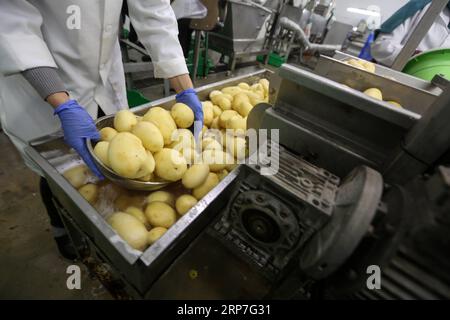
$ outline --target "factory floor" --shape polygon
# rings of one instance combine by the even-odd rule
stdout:
[[[25,166],[20,155],[5,134],[0,132],[0,149],[2,153],[0,161],[0,299],[109,299],[110,295],[97,280],[90,277],[86,269],[81,263],[77,263],[81,269],[81,289],[68,290],[66,283],[69,274],[66,273],[67,267],[73,263],[66,260],[59,255],[49,225],[49,220],[39,195],[39,177]]]
[[[75,263],[81,267],[81,289],[68,290],[66,283],[70,274],[66,273],[67,267],[73,263],[66,260],[59,255],[50,229],[49,220],[39,194],[39,177],[25,166],[20,155],[4,133],[0,130],[0,149],[2,153],[0,160],[0,299],[111,299],[111,295],[105,290],[99,281],[90,276],[85,266],[80,263]],[[153,100],[163,97],[163,86],[153,83],[152,88],[138,88],[147,98]],[[196,84],[197,87],[222,80],[230,76],[227,72],[221,74],[211,75],[206,79],[199,80]],[[252,67],[241,72],[246,73],[256,70]],[[241,74],[237,70],[234,75]]]

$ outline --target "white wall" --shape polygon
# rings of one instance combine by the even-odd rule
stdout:
[[[370,5],[378,5],[381,9],[381,17],[383,22],[387,19],[397,10],[409,1],[407,0],[335,0],[336,2],[335,14],[338,21],[348,23],[356,26],[362,18],[366,17],[358,14],[347,12],[347,8],[350,7],[365,9]]]

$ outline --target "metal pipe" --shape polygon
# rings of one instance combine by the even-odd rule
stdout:
[[[324,51],[332,51],[341,50],[342,46],[340,45],[328,45],[316,44],[310,43],[306,35],[302,29],[298,24],[287,18],[284,17],[280,19],[280,24],[282,27],[292,31],[297,35],[301,44],[306,50],[317,51],[319,52]]]
[[[200,44],[201,32],[200,30],[196,30],[195,33],[195,38],[194,53],[194,57],[192,75],[192,80],[195,84],[197,72],[199,62],[200,48]]]

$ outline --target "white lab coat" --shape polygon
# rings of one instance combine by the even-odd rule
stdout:
[[[33,139],[52,133],[60,129],[60,122],[53,114],[53,109],[39,97],[37,93],[20,73],[25,70],[41,66],[56,67],[71,97],[83,105],[95,120],[99,105],[106,114],[113,113],[120,109],[128,108],[123,67],[118,39],[119,24],[122,1],[116,0],[1,0],[0,5],[0,116],[2,127],[5,132],[20,151]],[[188,73],[183,54],[177,38],[178,32],[177,23],[169,0],[128,0],[129,16],[139,38],[152,57],[155,77],[166,78]]]
[[[371,56],[379,63],[386,66],[391,66],[405,44],[414,28],[419,22],[431,4],[429,4],[425,8],[406,20],[390,34],[380,34],[375,42],[371,45]],[[450,31],[448,27],[450,20],[450,12],[446,7],[436,20],[425,37],[421,42],[417,50],[422,51],[427,51],[431,49],[439,48],[450,47]]]

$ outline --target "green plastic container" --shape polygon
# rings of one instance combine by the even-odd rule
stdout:
[[[403,70],[403,72],[416,77],[427,81],[431,81],[436,74],[442,74],[446,79],[450,80],[450,49],[435,49],[420,54],[412,58],[407,64]]]
[[[205,49],[201,49],[199,56],[199,61],[197,71],[197,77],[205,77],[209,74],[210,68],[211,70],[214,66],[214,65],[212,61],[208,56],[206,66],[204,64],[204,55]],[[188,69],[189,72],[192,76],[193,66],[193,51],[192,49],[189,53],[188,58],[186,62]]]
[[[276,67],[280,67],[282,64],[286,62],[286,57],[282,57],[277,54],[273,52],[272,51],[269,55],[269,57],[268,64]],[[264,62],[264,57],[263,55],[259,55],[256,60],[262,63]]]
[[[143,96],[140,92],[133,90],[127,90],[127,97],[128,103],[130,108],[136,107],[147,103],[151,101],[149,100]]]

